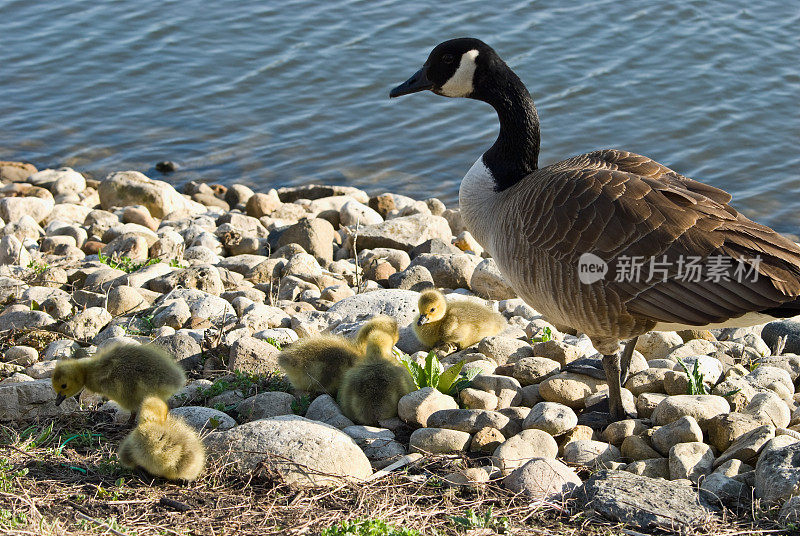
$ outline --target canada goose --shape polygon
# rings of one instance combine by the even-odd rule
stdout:
[[[618,150],[602,150],[576,156],[540,169],[538,163],[540,136],[538,115],[526,86],[490,46],[477,39],[465,38],[446,41],[435,47],[420,70],[390,93],[391,98],[428,89],[441,96],[474,98],[490,104],[498,114],[501,129],[496,141],[475,163],[462,180],[459,193],[461,211],[467,229],[490,254],[517,294],[551,321],[586,333],[603,356],[602,364],[609,387],[612,419],[623,418],[620,382],[625,377],[636,337],[651,330],[705,329],[723,326],[749,326],[800,313],[800,248],[771,229],[745,218],[728,204],[732,196],[720,189],[692,180],[644,156]],[[749,277],[713,277],[715,266],[725,261],[749,271]],[[630,352],[620,357],[620,340],[632,339]],[[640,277],[633,271],[626,277],[626,264],[644,266]],[[660,269],[646,278],[648,267]],[[689,262],[696,268],[689,275]]]
[[[137,427],[121,442],[118,452],[119,462],[128,467],[141,467],[151,474],[173,480],[196,480],[205,465],[205,450],[196,432],[180,418],[169,415],[166,403],[157,397],[148,397],[143,401],[139,414]]]
[[[378,421],[396,416],[399,399],[416,389],[413,380],[405,367],[399,364],[392,354],[392,347],[395,341],[391,333],[375,330],[368,335],[365,342],[366,352],[365,360],[345,372],[337,398],[343,414],[356,423],[367,425],[377,425]]]
[[[131,412],[131,423],[135,417],[135,414],[144,399],[150,395],[166,400],[184,386],[186,380],[184,372],[171,355],[157,346],[128,344],[111,346],[98,351],[94,356],[78,359],[62,359],[57,362],[52,378],[52,385],[57,394],[56,405],[60,404],[66,398],[77,394],[85,387],[116,402],[124,409]]]
[[[393,318],[386,315],[377,315],[366,322],[359,330],[356,337],[356,345],[362,353],[366,351],[367,340],[370,334],[378,331],[389,334],[392,338],[392,345],[395,345],[399,339],[399,331],[397,323]]]
[[[495,335],[503,329],[505,322],[502,315],[482,305],[467,301],[448,302],[442,293],[434,289],[429,289],[422,292],[418,301],[419,314],[413,327],[418,340],[429,348],[441,349],[448,353],[455,348],[462,349],[482,340],[486,336]]]
[[[278,363],[296,389],[314,394],[326,393],[334,396],[338,389],[345,371],[352,367],[364,357],[354,342],[339,335],[322,334],[298,340],[281,352],[278,358]]]

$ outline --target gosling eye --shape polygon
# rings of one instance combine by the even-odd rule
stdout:
[[[435,308],[431,308],[429,312],[432,312],[430,313],[434,312]]]
[[[446,64],[452,64],[454,60],[454,56],[451,54],[445,54],[441,57],[441,61]]]
[[[66,389],[67,388],[67,384],[65,383],[61,385],[62,390],[63,389]]]

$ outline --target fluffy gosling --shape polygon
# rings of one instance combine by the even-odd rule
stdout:
[[[399,337],[399,331],[397,323],[393,318],[385,315],[378,315],[366,322],[359,330],[356,337],[356,345],[362,353],[366,353],[367,341],[371,333],[378,331],[388,334],[392,337],[392,346],[398,343]]]
[[[485,306],[468,301],[447,302],[443,294],[435,289],[430,289],[422,292],[418,304],[419,314],[414,325],[414,331],[420,342],[429,348],[438,349],[448,352],[470,346],[487,336],[495,335],[505,327],[505,320],[501,315]]]
[[[166,400],[184,386],[186,380],[184,371],[167,352],[156,346],[127,344],[108,347],[87,358],[59,360],[53,372],[52,385],[57,394],[56,404],[60,404],[66,398],[77,394],[85,387],[114,401],[131,413],[131,420],[146,397],[153,396]]]
[[[394,341],[392,334],[375,329],[365,339],[366,355],[364,361],[345,372],[339,392],[338,401],[343,414],[356,423],[366,425],[377,425],[378,421],[396,416],[399,398],[416,389],[413,380],[405,367],[399,364],[392,354],[392,348]]]
[[[138,425],[121,443],[118,452],[119,462],[128,467],[141,467],[153,476],[159,476],[172,480],[182,480],[191,481],[196,479],[202,471],[205,463],[205,450],[196,431],[178,417],[169,415],[166,403],[157,397],[148,397],[142,403],[138,419]]]
[[[290,347],[283,350],[279,356],[278,363],[296,389],[315,394],[326,393],[334,396],[338,389],[345,371],[353,366],[362,359],[363,355],[352,341],[337,335],[324,334],[295,341]]]

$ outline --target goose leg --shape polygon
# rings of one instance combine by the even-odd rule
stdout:
[[[631,360],[639,336],[637,336],[627,342],[622,353],[620,365],[621,368],[620,373],[620,383],[623,387],[627,380]]]
[[[611,355],[604,355],[602,359],[602,364],[606,375],[606,379],[609,390],[608,396],[609,402],[609,408],[612,421],[618,421],[625,418],[625,413],[623,408],[621,392],[621,357],[619,352]]]

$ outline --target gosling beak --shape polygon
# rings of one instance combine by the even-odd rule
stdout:
[[[56,406],[60,406],[61,404],[66,398],[63,394],[58,393],[55,402]]]
[[[428,79],[427,72],[427,66],[423,66],[420,70],[416,72],[413,76],[403,83],[391,90],[389,97],[393,98],[433,88],[433,83]]]
[[[417,321],[417,325],[421,326],[429,322],[429,321],[428,317],[424,316],[420,316]]]

